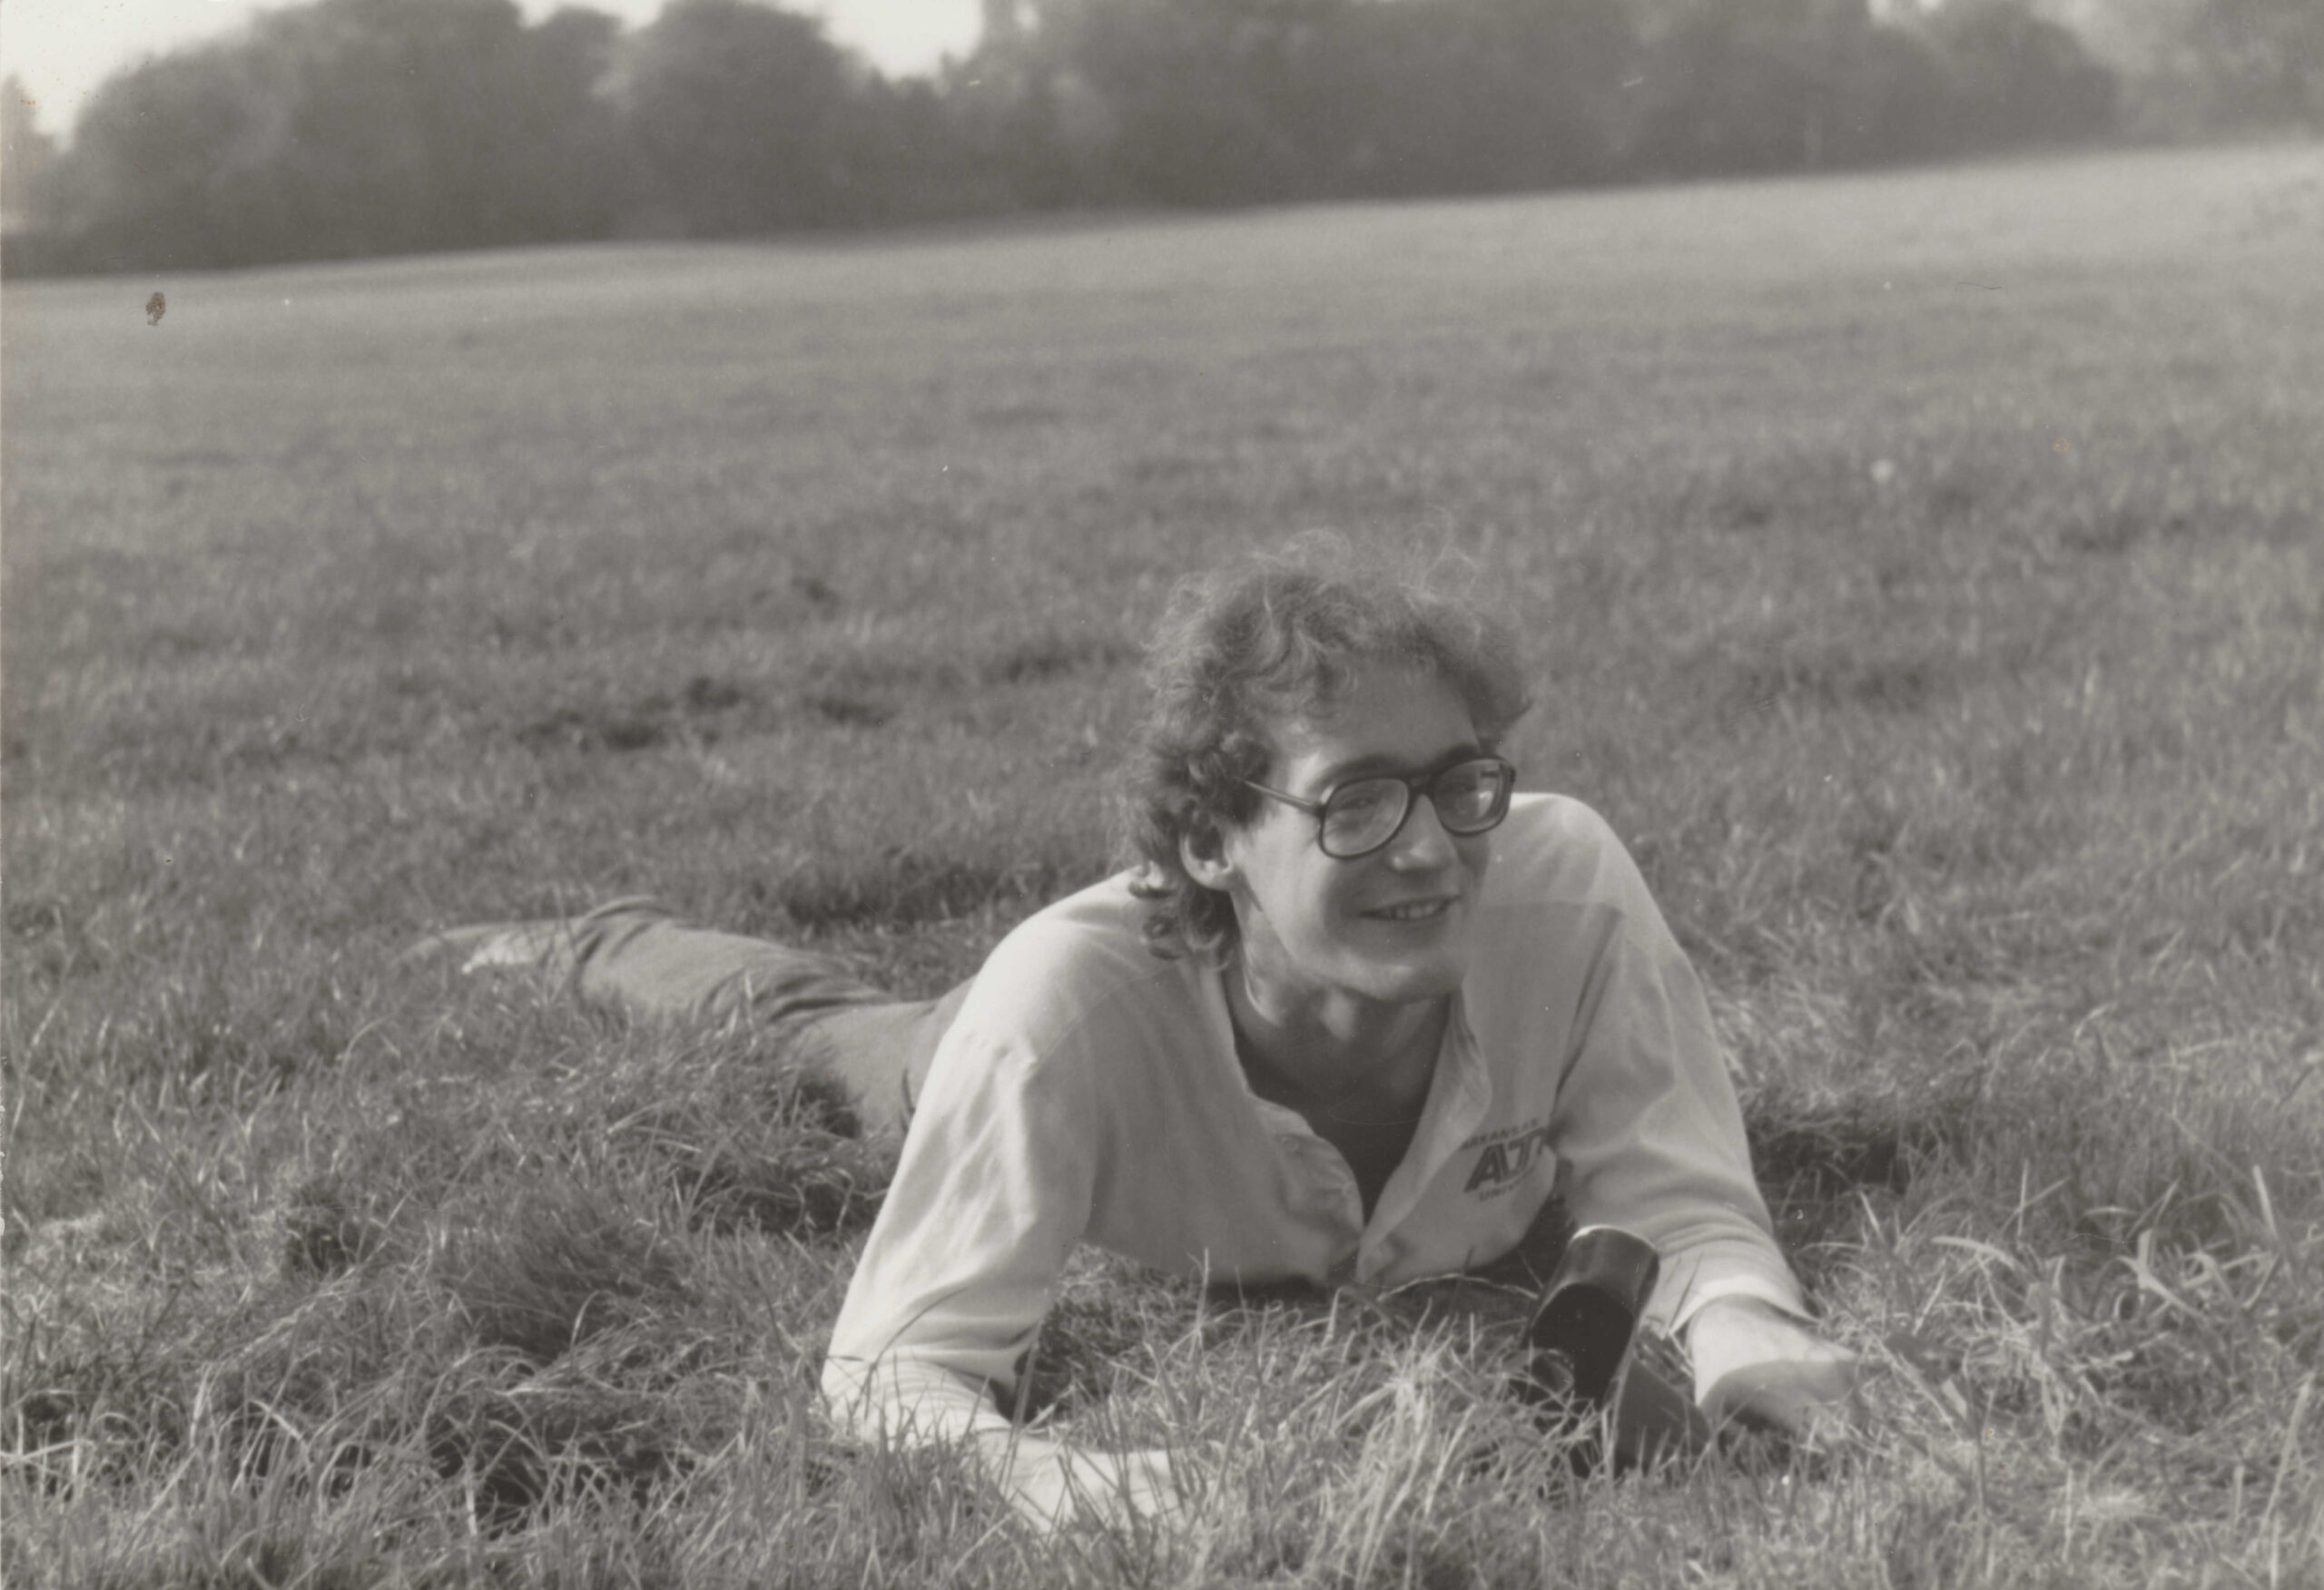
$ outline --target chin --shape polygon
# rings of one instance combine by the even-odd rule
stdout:
[[[1388,1002],[1405,1003],[1439,998],[1456,991],[1465,978],[1472,958],[1467,923],[1459,921],[1421,941],[1371,945],[1364,974],[1358,979],[1374,997]]]
[[[1374,967],[1371,976],[1364,979],[1370,996],[1384,1003],[1409,1004],[1442,998],[1458,990],[1469,970],[1467,955],[1452,955]]]

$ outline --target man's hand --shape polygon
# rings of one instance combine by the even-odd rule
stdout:
[[[1078,1521],[1117,1526],[1145,1519],[1159,1524],[1170,1522],[1182,1509],[1171,1476],[1168,1455],[1161,1450],[1121,1453],[1090,1450],[1017,1431],[980,1436],[1001,1487],[1020,1516],[1039,1528],[1052,1529]]]
[[[1828,1446],[1844,1435],[1843,1408],[1860,1374],[1856,1356],[1817,1335],[1800,1320],[1756,1298],[1730,1297],[1709,1302],[1689,1321],[1688,1335],[1697,1402],[1715,1427],[1735,1424],[1811,1446]]]

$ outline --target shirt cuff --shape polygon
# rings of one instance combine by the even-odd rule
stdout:
[[[839,1359],[826,1359],[821,1387],[832,1423],[840,1433],[862,1442],[917,1445],[948,1441],[969,1436],[1011,1431],[1015,1427],[995,1406],[984,1388],[935,1364],[889,1359],[869,1367]]]
[[[1722,1298],[1747,1297],[1765,1301],[1784,1313],[1804,1320],[1809,1317],[1797,1281],[1779,1257],[1745,1244],[1720,1244],[1667,1261],[1646,1315],[1649,1322],[1677,1338],[1703,1307]]]

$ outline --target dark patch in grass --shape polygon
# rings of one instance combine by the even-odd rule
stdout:
[[[842,598],[835,588],[821,577],[807,574],[793,574],[789,580],[789,587],[793,594],[811,608],[827,613],[837,611],[842,604]]]
[[[610,1055],[567,1074],[562,1137],[608,1151],[642,1182],[671,1193],[690,1229],[721,1232],[754,1231],[811,1238],[862,1226],[873,1217],[892,1172],[895,1144],[884,1137],[865,1137],[850,1099],[840,1084],[811,1069],[816,1053],[803,1049],[797,1024],[780,1023],[674,1045],[666,1030],[648,1023],[635,1035],[641,1046],[628,1054],[617,1044]]]
[[[1955,479],[1944,479],[1932,485],[1925,496],[1928,517],[1939,524],[1954,524],[1967,518],[1976,505],[1976,493],[1968,483]]]
[[[2059,544],[2067,552],[2097,556],[2122,555],[2150,540],[2173,538],[2189,535],[2194,526],[2185,513],[2174,511],[2155,519],[2128,508],[2113,508],[2069,524],[2060,532]]]
[[[162,1452],[176,1449],[187,1435],[187,1404],[182,1373],[185,1366],[172,1340],[181,1329],[181,1298],[173,1293],[137,1320],[107,1321],[110,1329],[88,1329],[100,1323],[87,1304],[72,1305],[72,1315],[29,1319],[12,1313],[6,1355],[0,1361],[0,1467],[37,1477],[44,1490],[61,1491],[75,1481],[102,1482],[133,1466],[133,1445],[113,1438],[125,1430]],[[55,1465],[58,1453],[72,1453],[69,1469]]]
[[[875,730],[890,722],[912,701],[1035,683],[1087,671],[1114,667],[1137,657],[1136,649],[1116,640],[1044,635],[1026,640],[981,656],[935,659],[876,655],[822,661],[811,665],[787,709],[828,724]],[[765,705],[746,685],[708,675],[694,675],[675,692],[654,692],[633,700],[562,705],[515,729],[514,740],[532,751],[584,754],[635,752],[675,743],[710,744],[763,718]]]
[[[1049,637],[1015,645],[985,661],[977,670],[977,682],[1013,684],[1049,679],[1084,671],[1107,669],[1137,660],[1137,649],[1115,641]]]
[[[141,643],[138,661],[142,666],[163,666],[224,649],[227,637],[217,633],[171,627],[158,627],[145,634]]]
[[[212,1089],[231,1093],[254,1085],[266,1092],[287,1085],[297,1075],[347,1054],[352,1037],[351,1015],[327,985],[261,990],[238,985],[230,967],[215,964],[190,970],[185,982],[162,988],[148,1007],[127,1013],[109,1029],[103,1064],[114,1065],[123,1080],[139,1085],[162,1081],[202,1092]]]
[[[1115,638],[1048,634],[1016,642],[984,654],[938,658],[885,655],[861,655],[824,661],[812,668],[812,691],[874,700],[894,692],[916,695],[971,691],[1047,681],[1079,672],[1103,671],[1137,660],[1138,649]]]
[[[361,721],[315,721],[271,715],[251,721],[202,725],[197,737],[198,754],[224,774],[263,775],[299,767],[340,768],[365,757],[409,751],[416,742],[419,732],[411,719],[368,718]]]
[[[329,1177],[307,1181],[293,1192],[284,1214],[283,1265],[287,1273],[328,1276],[345,1271],[379,1249],[386,1234],[386,1224],[339,1183]]]
[[[2088,555],[2113,555],[2126,552],[2142,537],[2145,528],[2135,517],[2119,512],[2065,526],[2060,533],[2059,543],[2065,551]]]
[[[1019,642],[985,655],[963,657],[856,656],[814,662],[783,710],[844,728],[877,729],[892,721],[910,702],[1040,682],[1087,671],[1110,668],[1136,659],[1137,649],[1112,639],[1043,635]],[[769,705],[739,682],[697,674],[675,692],[654,692],[631,700],[564,704],[515,729],[516,742],[537,752],[622,753],[653,750],[674,743],[711,744],[764,718]],[[810,582],[834,604],[838,597],[819,582]]]
[[[837,1137],[820,1141],[803,1136],[766,1153],[736,1152],[737,1144],[721,1143],[702,1153],[679,1182],[681,1190],[694,1195],[689,1223],[723,1233],[746,1231],[813,1238],[868,1226],[877,1212],[893,1166],[890,1160],[856,1140]]]
[[[616,1213],[600,1199],[573,1187],[527,1192],[485,1227],[455,1242],[439,1264],[439,1281],[461,1310],[478,1344],[507,1349],[535,1363],[546,1363],[648,1306],[683,1299],[686,1290],[678,1261],[651,1226]]]
[[[1792,703],[1823,711],[1848,708],[1899,716],[1918,712],[1955,692],[1961,684],[1962,665],[1955,658],[1929,655],[1878,655],[1845,648],[1807,650],[1713,663],[1721,674],[1722,706],[1763,711]]]
[[[766,921],[810,933],[863,925],[906,927],[953,918],[991,907],[1053,898],[1063,888],[1059,869],[1048,862],[1021,862],[1006,866],[965,860],[907,848],[892,848],[872,862],[839,871],[812,872],[774,883],[755,883],[746,893],[745,929]]]
[[[1959,1129],[1963,1108],[1941,1101],[1814,1102],[1779,1092],[1761,1092],[1745,1100],[1745,1126],[1755,1173],[1774,1220],[1778,1240],[1804,1271],[1813,1268],[1799,1261],[1832,1239],[1837,1228],[1855,1214],[1856,1192],[1869,1190],[1896,1195],[1909,1188],[1916,1160],[1940,1152]]]
[[[1758,1179],[1770,1196],[1787,1203],[1831,1202],[1862,1187],[1901,1192],[1910,1184],[1909,1133],[1896,1123],[1832,1117],[1818,1121],[1750,1119],[1747,1134]]]
[[[1378,1583],[1411,1586],[1415,1590],[1465,1590],[1480,1582],[1479,1565],[1462,1537],[1446,1538],[1390,1539],[1371,1570]]]
[[[714,743],[730,718],[748,709],[754,701],[750,692],[738,683],[707,675],[694,675],[674,693],[655,692],[629,703],[602,703],[561,707],[517,730],[515,739],[534,751],[560,750],[583,753],[650,750],[682,738]]]
[[[686,1202],[689,1225],[723,1232],[754,1231],[812,1238],[868,1225],[877,1212],[893,1169],[893,1144],[863,1140],[851,1102],[838,1084],[800,1071],[794,1064],[741,1055],[702,1077],[702,1093],[625,1114],[609,1140],[618,1148],[633,1141],[645,1147],[662,1179]]]
[[[684,1452],[664,1425],[663,1399],[603,1386],[567,1387],[534,1383],[513,1388],[472,1386],[431,1408],[424,1431],[425,1448],[438,1475],[463,1482],[475,1497],[479,1521],[497,1533],[520,1526],[541,1507],[592,1497],[625,1497],[640,1504],[687,1466]]]
[[[1028,1420],[1053,1412],[1081,1412],[1105,1399],[1118,1367],[1137,1358],[1143,1350],[1184,1330],[1194,1319],[1200,1295],[1187,1281],[1124,1266],[1111,1267],[1100,1285],[1069,1281],[1042,1322],[1036,1346],[1019,1359],[1017,1395],[1000,1409],[1014,1418]]]
[[[802,703],[812,715],[827,722],[847,727],[875,728],[884,725],[896,715],[896,709],[885,703],[834,692],[815,692],[803,697]]]
[[[62,903],[54,899],[35,898],[9,904],[5,919],[9,937],[20,946],[8,957],[12,966],[21,969],[27,962],[41,977],[55,981],[100,970],[103,962]]]
[[[47,1386],[0,1399],[0,1456],[9,1460],[5,1466],[20,1476],[37,1476],[38,1488],[53,1495],[66,1487],[66,1477],[58,1467],[40,1460],[41,1454],[68,1449],[75,1435],[90,1425],[89,1410],[71,1389]]]
[[[558,749],[579,752],[636,751],[658,746],[668,738],[667,726],[651,718],[612,708],[561,708],[517,730],[517,741],[535,751]]]
[[[970,414],[970,424],[980,429],[1014,429],[1036,427],[1059,423],[1068,417],[1065,411],[1052,405],[1037,402],[1019,402],[981,407],[974,409]]]
[[[734,709],[747,704],[751,699],[749,692],[732,682],[695,674],[679,692],[678,706],[686,715],[700,715]]]

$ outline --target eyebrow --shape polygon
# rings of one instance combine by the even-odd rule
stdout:
[[[1450,749],[1419,768],[1407,770],[1410,766],[1400,759],[1384,753],[1367,753],[1324,769],[1316,787],[1322,793],[1317,798],[1324,799],[1343,785],[1364,778],[1385,775],[1415,777],[1440,772],[1453,765],[1493,754],[1484,747],[1472,741]]]

